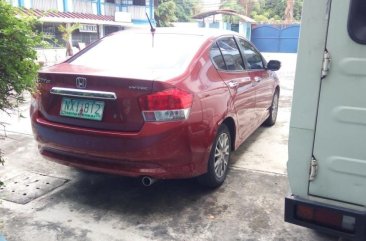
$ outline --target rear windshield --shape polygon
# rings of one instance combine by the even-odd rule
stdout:
[[[115,69],[121,68],[131,70],[151,70],[180,69],[187,66],[201,45],[203,40],[203,36],[195,35],[173,34],[155,34],[153,40],[151,33],[120,33],[103,39],[95,46],[72,61],[71,64],[77,65],[81,65],[99,69]]]

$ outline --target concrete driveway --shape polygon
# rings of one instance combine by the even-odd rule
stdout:
[[[148,188],[141,186],[138,180],[116,176],[85,172],[73,169],[47,161],[39,155],[31,133],[29,118],[17,118],[18,112],[11,116],[1,115],[1,121],[7,122],[6,137],[0,140],[0,149],[5,153],[6,165],[0,168],[0,177],[7,185],[0,190],[0,232],[8,241],[99,240],[228,240],[337,240],[336,238],[320,234],[311,230],[285,223],[283,219],[284,205],[284,198],[288,191],[286,170],[288,135],[291,101],[296,55],[290,54],[264,54],[269,59],[280,59],[284,66],[279,72],[281,79],[281,89],[280,110],[277,124],[271,128],[260,128],[233,154],[230,172],[225,184],[217,190],[208,190],[198,185],[195,180],[179,180],[161,181]],[[26,116],[29,103],[20,107],[19,112]],[[0,129],[0,133],[4,136],[5,132]]]

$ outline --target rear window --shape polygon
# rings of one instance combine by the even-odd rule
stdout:
[[[203,36],[195,35],[173,34],[156,33],[153,40],[151,33],[120,33],[106,38],[89,50],[72,61],[71,64],[80,65],[101,69],[114,69],[122,68],[130,70],[151,70],[180,69],[187,66],[202,44]]]
[[[356,42],[360,44],[366,44],[366,17],[365,13],[366,9],[366,2],[363,0],[352,0],[350,3],[350,9],[348,19],[348,31],[351,38]]]

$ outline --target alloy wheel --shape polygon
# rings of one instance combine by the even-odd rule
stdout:
[[[227,167],[229,161],[230,151],[230,142],[229,137],[227,133],[221,133],[221,134],[218,139],[216,144],[214,156],[214,167],[215,173],[218,178],[222,178],[225,175]]]

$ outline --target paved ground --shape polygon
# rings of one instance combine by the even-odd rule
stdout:
[[[336,240],[336,238],[323,235],[310,230],[283,222],[284,197],[288,190],[286,175],[287,145],[292,88],[296,56],[287,54],[277,55],[266,54],[267,58],[276,58],[282,60],[284,68],[278,73],[281,77],[281,107],[276,126],[269,128],[260,128],[233,154],[231,169],[227,180],[221,188],[213,191],[202,188],[193,180],[179,180],[158,182],[149,188],[143,188],[137,180],[115,176],[83,172],[46,161],[39,155],[31,132],[28,118],[16,118],[17,114],[10,116],[0,115],[1,120],[8,123],[6,130],[7,137],[0,141],[0,148],[5,153],[6,165],[0,168],[0,178],[8,185],[0,191],[0,196],[3,200],[0,204],[0,232],[9,241],[22,241],[37,240],[41,241],[66,240],[235,240],[310,240]],[[20,107],[19,112],[27,116],[28,104]]]

